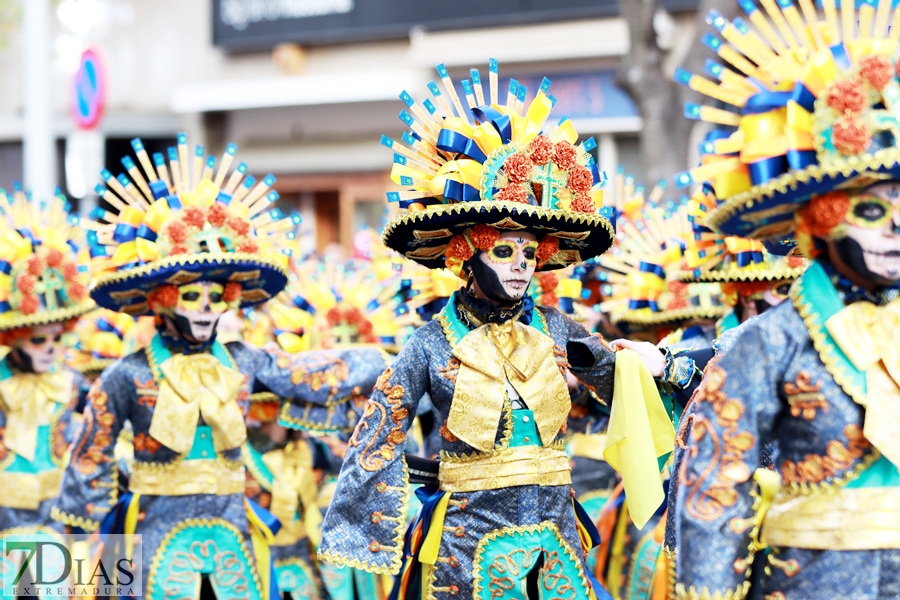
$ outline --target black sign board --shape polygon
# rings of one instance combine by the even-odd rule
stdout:
[[[587,18],[609,17],[618,14],[617,0],[457,0],[447,1],[425,0],[213,0],[213,41],[216,46],[235,51],[268,49],[280,43],[311,45],[406,37],[412,27],[420,26],[432,31],[540,23]],[[700,0],[662,0],[662,6],[671,11],[694,10]]]

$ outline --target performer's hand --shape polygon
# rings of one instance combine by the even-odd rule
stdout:
[[[623,348],[631,350],[637,353],[642,361],[648,368],[653,377],[659,377],[663,375],[665,369],[666,363],[664,354],[654,345],[648,342],[638,342],[625,339],[618,339],[611,342],[610,345],[615,351]]]
[[[573,391],[577,389],[580,383],[576,377],[570,371],[566,370],[566,382],[569,390]]]

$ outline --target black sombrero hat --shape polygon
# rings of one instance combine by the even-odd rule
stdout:
[[[679,69],[675,79],[719,102],[732,106],[735,111],[688,104],[686,115],[722,126],[718,140],[706,142],[710,149],[702,166],[674,177],[680,186],[709,181],[719,204],[706,220],[707,226],[730,235],[763,240],[789,236],[798,228],[795,213],[815,197],[843,189],[864,187],[885,179],[900,179],[900,124],[895,116],[900,108],[900,77],[897,72],[898,41],[888,11],[879,6],[878,17],[873,20],[874,7],[864,3],[858,8],[844,7],[844,30],[832,18],[820,22],[818,13],[803,11],[809,37],[797,52],[794,38],[767,46],[760,37],[732,52],[753,68],[742,75],[710,60],[706,69],[718,82]],[[747,25],[729,21],[713,10],[706,21],[726,37]],[[762,11],[751,3],[739,2],[756,19],[768,22]],[[715,34],[707,34],[705,41],[715,50],[725,45]]]
[[[246,173],[246,166],[242,163],[229,173],[237,147],[229,143],[217,169],[214,157],[204,158],[202,145],[195,148],[192,174],[188,164],[187,136],[179,133],[177,147],[170,148],[168,165],[162,154],[154,154],[152,163],[141,141],[137,139],[131,141],[141,168],[128,156],[121,161],[129,174],[114,177],[106,170],[103,175],[107,187],[97,186],[101,196],[118,213],[102,210],[95,211],[89,238],[96,277],[90,293],[99,306],[136,315],[149,314],[148,294],[163,284],[182,285],[196,281],[237,282],[241,285],[240,307],[250,307],[274,297],[286,286],[288,274],[288,254],[286,243],[299,221],[299,216],[284,217],[270,206],[279,199],[277,193],[269,189],[276,179],[270,174],[259,182]]]
[[[699,186],[688,203],[688,214],[692,229],[687,237],[684,255],[684,269],[676,273],[674,277],[683,282],[715,282],[719,283],[792,280],[800,276],[806,268],[805,260],[799,256],[787,256],[773,255],[761,241],[718,233],[706,227],[706,218],[717,206],[717,201],[709,185]]]
[[[556,253],[539,262],[542,270],[561,268],[601,254],[611,246],[615,234],[607,216],[613,214],[602,207],[602,178],[590,153],[596,145],[592,139],[576,145],[578,135],[566,117],[549,127],[547,120],[555,99],[548,93],[550,82],[546,78],[532,101],[526,105],[528,90],[513,79],[503,104],[498,99],[496,60],[490,60],[490,98],[486,98],[478,70],[472,70],[472,79],[462,83],[468,109],[464,109],[454,84],[443,65],[437,67],[447,97],[432,83],[429,89],[446,118],[429,99],[418,105],[405,91],[400,95],[411,112],[401,111],[401,118],[412,130],[403,134],[404,145],[383,136],[382,143],[395,151],[392,181],[406,187],[406,191],[388,193],[388,198],[407,210],[388,224],[382,234],[385,245],[430,268],[444,267],[450,242],[477,225],[489,225],[497,229],[530,232],[541,238],[554,237]]]

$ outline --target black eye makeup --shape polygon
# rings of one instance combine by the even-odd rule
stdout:
[[[189,291],[182,294],[181,299],[187,302],[194,302],[200,300],[200,293],[196,291]]]
[[[874,195],[861,195],[852,198],[850,209],[847,215],[847,221],[853,225],[866,228],[879,228],[885,225],[885,223],[891,219],[893,209],[893,205],[889,201]]]
[[[209,293],[209,299],[211,303],[217,303],[222,302],[223,298],[223,294],[220,292],[216,292],[214,291]]]

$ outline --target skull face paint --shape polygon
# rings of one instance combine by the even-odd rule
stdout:
[[[178,286],[178,302],[174,310],[174,324],[180,334],[187,340],[191,342],[205,342],[211,339],[215,334],[216,326],[220,316],[230,308],[224,298],[224,284],[212,282],[199,282]]]
[[[850,195],[850,207],[840,228],[840,234],[834,243],[840,260],[865,281],[878,285],[891,285],[900,280],[900,182],[895,181],[876,184],[859,192]]]
[[[537,266],[536,254],[538,246],[535,236],[531,233],[506,231],[501,233],[499,238],[490,250],[481,252],[470,262],[475,281],[474,290],[477,296],[484,297],[498,304],[510,303],[520,300],[526,293]]]
[[[12,347],[12,351],[16,360],[24,370],[36,373],[46,373],[61,359],[65,349],[62,339],[66,327],[60,323],[55,323],[32,327],[28,336],[16,339]]]

